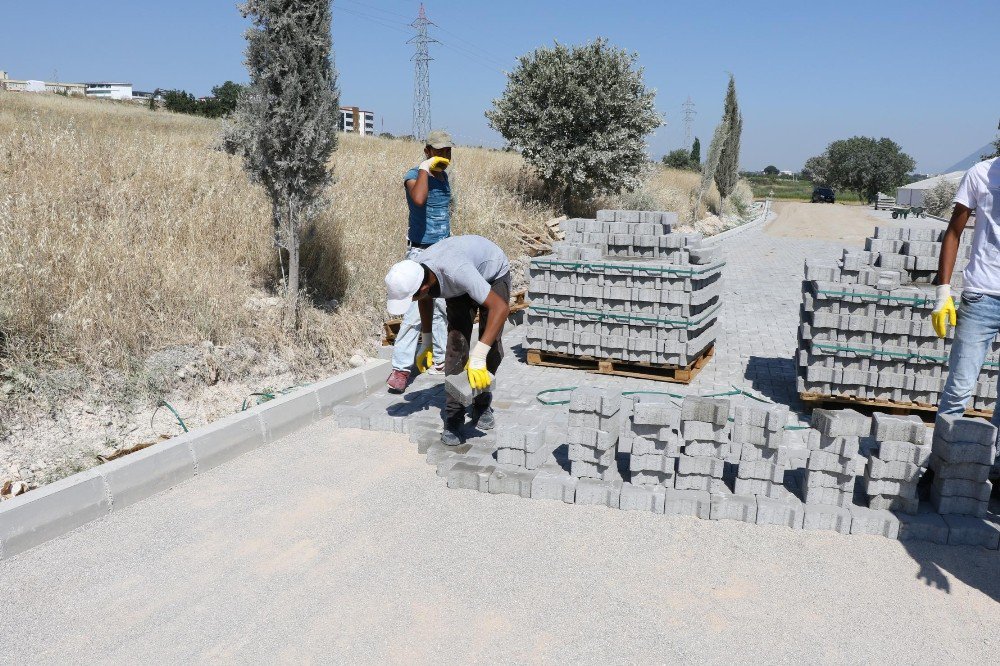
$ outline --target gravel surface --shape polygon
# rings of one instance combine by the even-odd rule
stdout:
[[[152,498],[0,564],[2,652],[28,662],[65,662],[86,656],[114,662],[331,660],[417,662],[443,661],[731,662],[987,662],[1000,650],[1000,553],[971,548],[899,543],[887,539],[698,520],[450,490],[401,435],[337,429],[327,420]]]

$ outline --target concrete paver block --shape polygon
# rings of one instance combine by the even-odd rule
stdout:
[[[577,484],[574,502],[578,504],[594,504],[607,506],[611,508],[618,508],[621,489],[624,484],[620,481],[610,481],[588,478],[580,478]]]
[[[711,512],[711,494],[706,491],[666,489],[664,500],[664,514],[691,516],[708,520]]]
[[[949,536],[949,526],[941,515],[924,508],[915,514],[900,513],[896,514],[900,524],[898,536],[899,540],[919,540],[942,544],[947,544]]]
[[[532,482],[537,474],[537,470],[528,470],[511,467],[505,468],[497,467],[489,477],[488,490],[489,494],[509,494],[518,495],[525,498],[530,498]]]
[[[546,499],[562,501],[568,503],[574,503],[578,479],[560,470],[559,471],[540,469],[532,481],[531,494],[532,499]]]
[[[710,500],[710,520],[735,520],[755,524],[757,517],[757,498],[753,495],[736,495],[728,493],[712,493]]]
[[[899,519],[892,513],[886,510],[880,510],[852,505],[849,509],[851,516],[850,534],[865,534],[880,535],[892,539],[897,539],[899,531]]]
[[[447,473],[447,484],[449,488],[459,488],[473,490],[480,492],[488,492],[489,486],[489,480],[496,468],[491,465],[479,465],[461,461],[455,463]]]
[[[804,509],[803,530],[829,530],[836,531],[842,534],[850,534],[852,518],[851,512],[845,508],[835,506],[806,504]]]
[[[666,489],[659,486],[643,486],[624,483],[621,488],[619,502],[619,508],[623,510],[630,510],[651,511],[655,513],[663,513]]]
[[[1000,546],[1000,526],[995,522],[978,517],[961,515],[944,515],[943,518],[949,529],[948,545],[960,545],[981,546],[990,550],[997,550]]]
[[[794,529],[801,529],[803,525],[805,506],[798,498],[793,496],[779,499],[757,496],[757,509],[756,524],[781,525]]]

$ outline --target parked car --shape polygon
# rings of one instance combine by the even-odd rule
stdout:
[[[835,193],[833,189],[826,187],[817,187],[813,190],[811,202],[813,203],[822,202],[835,203]]]

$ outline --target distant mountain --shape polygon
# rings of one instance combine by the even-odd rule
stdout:
[[[992,143],[989,143],[975,151],[968,156],[948,168],[943,170],[942,173],[947,173],[955,171],[963,171],[968,169],[975,164],[982,160],[981,156],[994,153],[994,147]]]

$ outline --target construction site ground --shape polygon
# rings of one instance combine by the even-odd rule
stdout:
[[[0,632],[8,652],[34,662],[57,662],[97,653],[109,661],[348,659],[360,661],[700,661],[704,662],[759,661],[886,662],[993,659],[1000,645],[1000,552],[980,549],[633,512],[449,489],[400,431],[439,424],[440,378],[420,377],[403,397],[380,392],[354,405],[375,430],[342,429],[331,418],[0,564]],[[683,386],[524,365],[518,330],[505,334],[508,355],[497,377],[497,421],[512,420],[545,389],[579,385],[703,394],[725,392],[735,386],[802,411],[795,392],[793,360],[803,259],[810,257],[836,258],[848,239],[791,238],[786,213],[806,204],[788,204],[768,229],[748,231],[725,242],[727,284],[716,355],[692,384]],[[858,221],[850,210],[862,239],[879,220]]]

